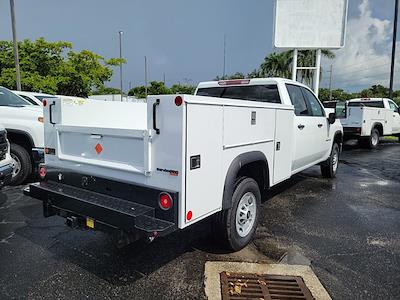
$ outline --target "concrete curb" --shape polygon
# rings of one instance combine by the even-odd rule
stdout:
[[[208,299],[221,299],[220,280],[220,273],[224,271],[230,272],[247,273],[267,274],[276,275],[284,275],[301,276],[315,299],[320,300],[331,300],[331,298],[315,274],[309,266],[297,265],[273,264],[243,263],[244,262],[206,262],[205,267],[205,277],[204,281],[205,287],[205,293]]]

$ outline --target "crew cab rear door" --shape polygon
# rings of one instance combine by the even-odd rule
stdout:
[[[324,130],[326,130],[326,126],[320,117],[314,117],[311,109],[304,96],[300,86],[290,84],[286,84],[291,101],[295,108],[294,127],[294,140],[295,138],[292,168],[292,172],[308,166],[319,160],[322,156],[323,149],[325,149],[326,135],[324,137]]]

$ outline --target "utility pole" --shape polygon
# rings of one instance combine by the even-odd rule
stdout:
[[[163,74],[163,80],[164,86],[166,83],[166,77],[164,72]]]
[[[12,25],[13,45],[14,58],[15,62],[16,74],[16,89],[21,92],[21,85],[20,68],[19,61],[18,48],[18,44],[16,30],[15,6],[14,1],[14,0],[10,0],[11,18]]]
[[[123,100],[123,89],[122,66],[122,37],[123,31],[119,31],[119,44],[120,60],[120,87],[121,99],[121,103]]]
[[[391,66],[390,81],[389,94],[389,98],[393,99],[393,87],[394,75],[395,57],[396,47],[397,27],[398,14],[399,6],[399,0],[395,0],[395,9],[393,25],[393,36],[392,47]]]
[[[224,45],[223,52],[224,50],[223,55],[223,79],[225,79],[226,73],[226,34],[224,34]]]
[[[148,57],[144,56],[144,60],[145,70],[144,69],[145,75],[145,96],[147,100],[147,92],[148,94],[147,85],[148,84],[147,77],[147,58]]]
[[[330,75],[329,82],[329,100],[332,100],[332,82],[333,70],[333,66],[331,63],[330,68],[330,72],[329,70]]]

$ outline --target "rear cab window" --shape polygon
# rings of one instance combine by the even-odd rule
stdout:
[[[376,101],[372,101],[368,100],[366,101],[352,101],[348,103],[348,107],[371,107],[380,108],[384,108],[384,104],[382,100]]]
[[[275,103],[281,103],[281,101],[277,85],[275,84],[267,84],[263,85],[257,85],[235,86],[221,87],[199,88],[196,95],[200,96],[204,96],[224,98],[243,100],[262,102]]]

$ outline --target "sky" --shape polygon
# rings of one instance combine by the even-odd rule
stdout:
[[[123,84],[125,92],[129,86],[143,85],[144,81],[144,56],[147,56],[149,80],[163,80],[164,73],[168,87],[174,83],[196,84],[201,81],[210,80],[223,73],[223,41],[226,34],[226,74],[238,72],[248,73],[260,65],[266,55],[278,49],[273,49],[273,0],[204,0],[200,1],[188,0],[84,0],[15,0],[16,6],[17,30],[18,39],[35,39],[42,37],[50,41],[65,40],[73,43],[74,50],[88,49],[107,58],[119,56],[118,30],[122,30],[123,57],[127,59],[127,63],[123,67]],[[390,59],[394,9],[394,0],[349,0],[349,8],[346,45],[343,49],[335,51],[336,56],[334,60],[322,60],[322,86],[327,87],[329,75],[327,71],[333,64],[333,86],[352,91],[368,87],[373,84],[379,83],[388,86],[390,69]],[[10,6],[8,0],[0,0],[0,40],[11,40]],[[398,33],[398,43],[395,82],[395,88],[400,89],[400,33]],[[105,85],[119,88],[119,71],[115,69],[113,79]]]

